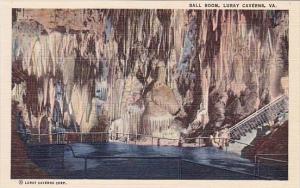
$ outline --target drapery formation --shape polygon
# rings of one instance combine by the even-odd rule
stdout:
[[[31,127],[40,127],[41,119],[46,115],[50,120],[53,127],[62,127],[76,131],[88,132],[94,127],[101,127],[97,130],[108,130],[107,124],[101,125],[101,116],[110,120],[109,125],[121,123],[126,124],[126,132],[141,131],[150,134],[170,130],[174,122],[181,129],[188,129],[188,135],[193,133],[202,134],[208,126],[210,129],[221,128],[226,124],[232,124],[283,93],[287,86],[285,81],[288,76],[288,11],[209,10],[99,10],[95,9],[77,10],[46,10],[14,9],[16,17],[13,24],[12,75],[13,100],[19,101],[23,108],[25,118]]]

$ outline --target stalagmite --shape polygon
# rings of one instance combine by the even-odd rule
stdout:
[[[88,132],[100,126],[102,130],[109,130],[109,127],[102,128],[101,121],[110,120],[112,130],[129,134],[145,134],[178,138],[181,130],[187,130],[189,125],[195,126],[198,135],[204,134],[201,128],[213,125],[224,126],[226,121],[238,120],[274,99],[288,90],[288,13],[284,11],[277,12],[238,10],[119,10],[68,10],[44,9],[23,11],[18,14],[13,24],[12,47],[13,75],[12,100],[17,101],[24,107],[24,115],[32,127],[48,112],[51,118],[56,111],[55,104],[59,104],[64,126],[74,126],[75,131],[79,128],[83,132]],[[35,15],[50,15],[44,19]],[[32,14],[37,10],[40,14]]]

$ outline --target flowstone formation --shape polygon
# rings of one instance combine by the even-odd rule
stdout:
[[[287,93],[288,65],[288,11],[208,10],[145,10],[51,9],[13,9],[12,86],[12,100],[17,102],[26,126],[35,134],[47,134],[61,131],[86,133],[91,132],[110,132],[118,135],[113,139],[122,140],[144,140],[148,136],[190,140],[188,138],[199,136],[208,136],[232,126],[236,123],[282,94]]]
[[[145,110],[143,116],[143,126],[145,130],[145,134],[149,134],[157,137],[178,138],[180,136],[179,132],[180,131],[176,132],[176,127],[171,127],[175,115],[180,111],[180,107],[177,101],[173,91],[166,83],[166,70],[164,61],[159,61],[156,67],[157,75],[157,79],[154,83],[152,87],[148,92],[145,101]]]

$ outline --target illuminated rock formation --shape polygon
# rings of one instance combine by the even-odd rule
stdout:
[[[288,11],[208,10],[142,10],[50,9],[14,9],[14,15],[12,43],[12,98],[23,106],[29,127],[40,127],[38,122],[47,112],[52,119],[52,126],[68,128],[72,125],[72,131],[88,132],[102,123],[101,116],[111,124],[115,122],[122,122],[121,130],[125,133],[142,133],[162,136],[164,131],[169,131],[173,125],[185,131],[186,136],[199,135],[204,134],[204,129],[220,129],[226,124],[231,125],[280,95],[287,92],[288,64]],[[179,123],[172,123],[174,118]]]

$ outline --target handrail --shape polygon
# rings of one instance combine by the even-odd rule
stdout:
[[[57,140],[56,138],[53,142],[48,144],[66,144],[67,141],[68,143],[68,138],[66,141],[64,137],[59,137],[59,136],[76,134],[79,136],[85,136],[102,135],[100,134],[109,135],[113,133],[107,132],[90,132],[86,133],[76,132],[55,132],[57,133],[45,134],[40,134],[42,135],[36,134],[30,134],[33,136],[47,136],[51,135],[53,136],[57,136]],[[206,137],[202,137],[200,136],[198,137],[188,138],[184,138],[186,140],[190,140],[194,139],[196,140],[200,140],[200,141],[195,143],[198,146],[189,146],[192,147],[199,147],[203,146],[201,144],[201,139],[210,139],[228,141],[233,141],[239,144],[242,144],[246,146],[254,147],[254,145],[249,144],[245,143],[226,137],[213,137],[213,138],[205,136]],[[183,139],[183,138],[174,138],[160,137],[149,135],[142,134],[126,133],[122,134],[124,133],[122,133],[118,132],[113,134],[127,135],[131,135],[135,136],[137,135],[142,136],[149,137],[153,139],[167,140],[172,141],[178,141],[178,142]],[[79,138],[78,143],[81,143],[87,141],[90,143],[94,143],[101,142],[104,140],[98,141],[93,139],[91,140],[86,140],[84,141],[80,139]],[[33,144],[37,142],[38,146],[40,144],[40,140],[34,140],[30,142],[34,143]],[[227,150],[228,146],[226,145],[225,147],[227,152]],[[152,144],[150,145],[156,145],[152,141]]]
[[[262,156],[288,156],[288,154],[267,154],[263,153],[265,154],[255,154],[254,159],[255,159],[255,163],[257,163],[257,159],[262,159],[272,161],[286,163],[288,163],[288,161],[281,160],[279,159],[275,159],[268,157],[259,157]]]
[[[109,135],[111,134],[122,135],[126,135],[141,136],[150,137],[153,139],[169,140],[178,141],[182,140],[183,138],[173,138],[161,137],[143,134],[137,133],[130,133],[114,132],[116,133],[108,132],[54,132],[56,133],[44,134],[40,134],[28,133],[32,136],[46,136],[55,135],[59,136],[60,135],[64,135],[77,134],[81,136],[86,135],[94,135],[105,134]],[[277,98],[273,101],[265,106],[256,111],[235,125],[233,127],[229,128],[229,132],[236,129],[237,128],[242,125],[246,122],[254,117],[258,114],[262,112],[266,109],[275,104],[279,101],[284,99],[288,97],[284,95],[281,95],[281,96]],[[224,137],[215,137],[212,139],[223,139],[235,141],[235,142],[249,146],[253,146],[253,145],[240,142],[233,139],[228,138]],[[185,139],[183,140],[202,139],[209,139],[212,137],[204,137],[198,136],[200,137],[184,138]],[[21,131],[20,131],[16,131],[23,134],[25,133]]]
[[[61,144],[68,147],[71,151],[74,158],[81,158],[81,157],[76,155],[73,149],[73,147],[67,144]]]
[[[263,177],[258,175],[245,172],[237,171],[231,169],[219,167],[218,166],[214,166],[205,164],[198,163],[187,159],[182,159],[182,161],[190,163],[197,165],[207,166],[212,167],[219,169],[224,170],[231,172],[239,173],[251,176],[258,177],[264,179],[271,180],[271,178],[267,177]]]
[[[100,134],[113,134],[109,132],[89,132],[85,133],[81,132],[56,132],[58,133],[42,134],[31,134],[29,135],[38,136],[56,135],[71,134],[87,135]],[[118,133],[113,133],[116,134],[124,135],[143,136],[150,137],[155,139],[176,140],[182,140],[179,138],[174,138],[160,137],[149,135],[144,134],[126,133],[116,132]],[[196,139],[203,139],[212,138],[210,137],[203,137],[199,136],[201,137],[183,138],[187,140]],[[230,138],[222,137],[214,137],[214,139],[228,139]]]
[[[229,128],[229,130],[230,132],[238,127],[247,121],[254,117],[258,114],[259,114],[264,111],[264,110],[268,108],[274,104],[275,104],[279,101],[284,99],[288,97],[286,95],[282,95],[280,96],[268,104],[259,109],[245,118],[233,126]]]
[[[40,135],[36,134],[32,134],[30,135],[37,136],[41,136],[58,135],[66,135],[70,134],[87,135],[92,135],[107,134],[111,134],[113,133],[107,132],[90,132],[86,133],[76,132],[56,132],[58,133],[44,134]],[[135,135],[149,137],[153,139],[168,140],[179,141],[183,139],[183,138],[174,138],[160,137],[149,135],[142,134],[126,133],[122,133],[118,132],[113,134],[127,135],[130,135],[137,136]],[[196,139],[196,140],[200,139],[204,139],[227,140],[231,140],[240,144],[247,145],[253,147],[253,145],[245,143],[231,139],[227,137],[213,137],[213,138],[205,136],[204,137],[198,136],[200,137],[184,138],[185,141],[186,140],[191,140]],[[56,144],[58,143],[58,140],[56,143],[55,142],[52,144]]]
[[[283,163],[288,163],[288,161],[281,160],[277,159],[268,158],[262,157],[257,157],[260,159],[271,161]]]
[[[265,154],[261,153],[263,154],[256,154],[256,156],[260,156],[258,155],[265,156],[288,156],[288,154]]]
[[[259,157],[262,156],[288,156],[288,154],[256,154],[254,157],[254,161],[255,165],[254,172],[255,175],[260,176],[260,166],[261,162],[265,160],[266,161],[270,161],[285,164],[283,165],[288,166],[288,161],[283,160],[279,159],[275,159],[266,157]]]
[[[86,175],[88,170],[87,164],[87,160],[92,159],[171,159],[178,160],[178,178],[181,179],[182,177],[182,162],[186,162],[191,163],[195,165],[203,166],[207,166],[209,167],[236,173],[244,174],[247,175],[261,178],[266,179],[272,179],[268,177],[263,177],[258,175],[240,171],[233,170],[228,168],[224,168],[212,165],[197,162],[187,159],[185,159],[180,156],[166,156],[162,155],[156,156],[94,156],[84,155],[80,156],[76,155],[74,150],[72,146],[68,144],[59,144],[57,145],[62,145],[70,149],[73,157],[79,159],[83,159],[84,161],[84,171]]]
[[[285,95],[281,95],[270,103],[261,108],[242,120],[233,126],[229,128],[229,132],[232,132],[230,131],[234,130],[249,120],[254,117],[258,114],[262,112],[266,109],[270,107],[271,105],[275,104],[279,101],[284,99],[288,97]],[[109,132],[86,132],[88,133],[80,132],[55,132],[57,133],[44,134],[40,134],[28,133],[32,136],[45,136],[54,135],[75,134],[86,135],[105,134],[112,134]],[[170,140],[182,140],[179,138],[171,138],[152,136],[153,135],[140,134],[126,133],[116,132],[115,134],[131,135],[138,136],[143,136],[150,137],[155,139]],[[206,139],[211,137],[194,137],[192,138],[184,138],[185,140],[200,139]],[[220,137],[216,138],[216,137],[213,139],[227,139],[229,138]],[[23,134],[25,133],[21,131],[17,131],[19,133],[23,133]]]
[[[178,179],[181,179],[182,177],[182,165],[181,160],[182,162],[182,157],[178,156],[91,156],[87,155],[83,156],[79,156],[75,155],[75,153],[72,147],[72,146],[66,144],[64,145],[71,149],[72,154],[74,158],[77,158],[84,159],[84,171],[86,176],[87,174],[87,168],[88,170],[87,163],[88,159],[173,159],[178,160]]]
[[[129,159],[159,159],[163,158],[168,159],[181,159],[181,157],[179,156],[166,156],[162,155],[156,156],[92,156],[86,155],[80,156],[76,155],[72,146],[68,144],[59,144],[66,146],[71,150],[73,157],[77,158],[88,159],[106,159],[111,158],[118,159],[122,158]]]

